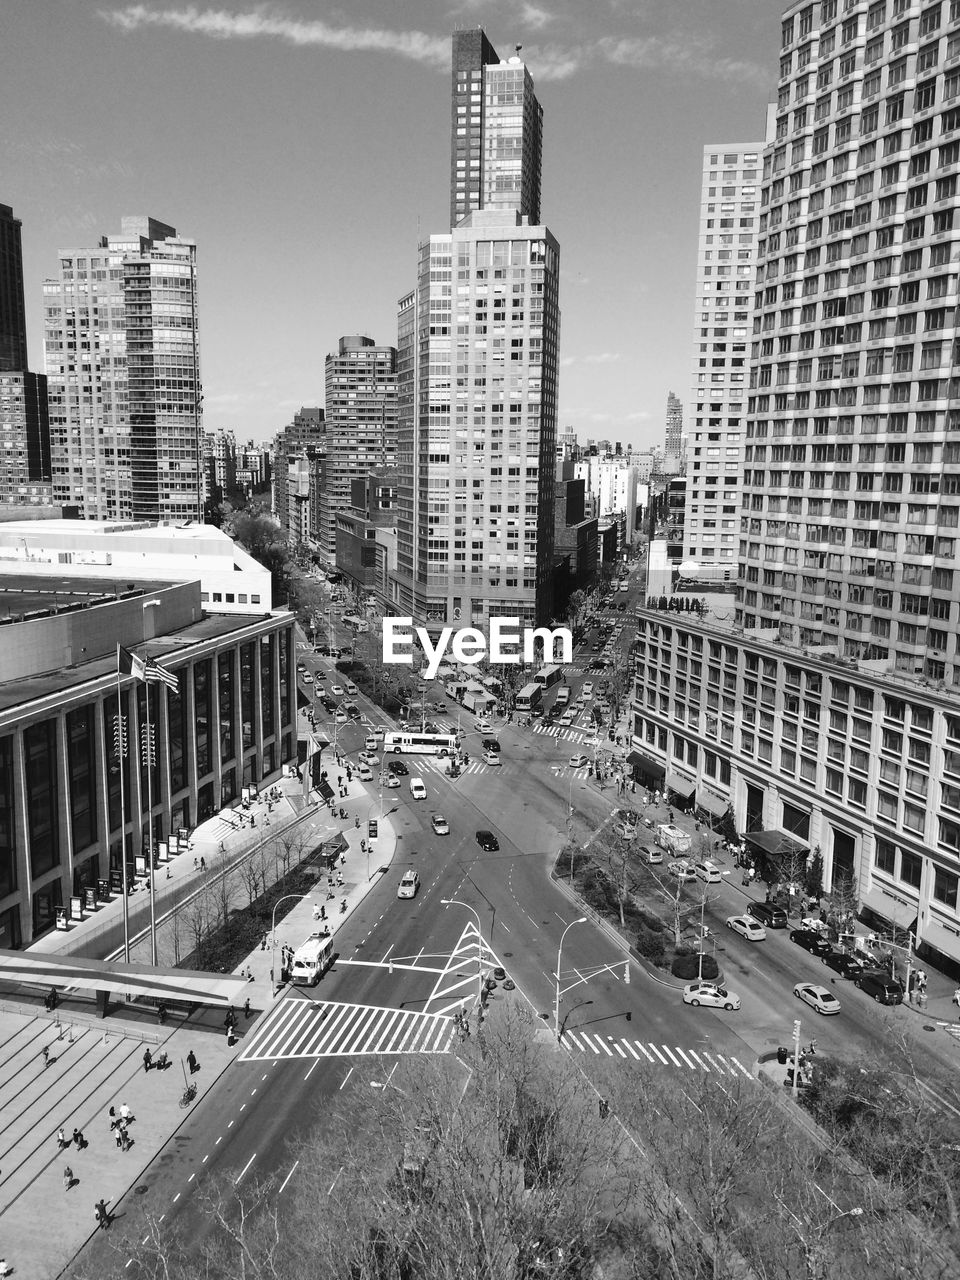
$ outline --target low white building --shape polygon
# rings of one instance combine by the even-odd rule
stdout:
[[[200,581],[202,606],[207,612],[263,615],[272,611],[271,573],[220,530],[212,526],[191,523],[180,526],[143,523],[61,519],[0,522],[0,581],[14,579],[19,575],[60,577],[66,575],[115,580],[128,572],[131,578],[177,582]]]

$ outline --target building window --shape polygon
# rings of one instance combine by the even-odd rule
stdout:
[[[58,816],[57,753],[57,721],[49,720],[28,727],[23,734],[27,800],[26,823],[30,849],[31,875],[35,880],[61,863],[60,853]]]
[[[901,851],[900,860],[900,880],[913,887],[919,889],[921,884],[922,874],[922,858],[906,851]]]
[[[896,871],[896,847],[887,840],[877,840],[874,860],[876,868],[892,877]]]
[[[958,876],[949,872],[936,867],[934,874],[933,898],[955,912],[958,904]]]

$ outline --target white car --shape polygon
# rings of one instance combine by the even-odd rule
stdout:
[[[427,795],[426,787],[421,779],[416,777],[411,777],[409,781],[409,789],[412,799],[417,800],[426,799]]]
[[[391,773],[387,773],[383,778],[383,784],[385,788],[390,789],[399,788],[401,784],[399,777]]]
[[[793,994],[813,1008],[821,1015],[828,1015],[839,1014],[841,1007],[840,1002],[829,989],[821,985],[809,983],[799,983],[793,989]]]
[[[301,679],[304,684],[313,684],[313,675],[308,671],[304,671],[306,672],[301,673]]]
[[[586,755],[582,754],[576,754],[571,756],[568,763],[569,767],[574,769],[586,766],[589,762],[589,759]]]
[[[401,899],[411,899],[415,897],[420,883],[418,873],[413,870],[408,870],[403,876],[398,887],[397,896]]]
[[[569,727],[577,717],[578,712],[572,709],[567,709],[560,718],[559,722],[561,726]]]
[[[371,767],[376,767],[379,763],[377,755],[371,751],[364,750],[358,753],[358,758],[361,762],[365,763]]]
[[[434,834],[443,835],[449,834],[449,825],[443,814],[438,812],[431,815],[431,823]]]
[[[360,781],[368,782],[373,780],[373,773],[368,764],[361,762],[358,767],[358,777]]]
[[[696,862],[693,867],[696,877],[709,884],[721,883],[722,879],[721,872],[713,863],[708,860]]]
[[[342,710],[337,710],[335,717],[335,722],[338,724],[343,724],[347,723],[348,719],[347,713]]]
[[[493,729],[490,721],[484,718],[477,719],[476,728],[478,732],[489,732]]]
[[[683,990],[683,1002],[695,1006],[701,1005],[722,1008],[729,1011],[739,1010],[741,1006],[741,999],[738,995],[715,983],[704,981],[696,981],[686,985]]]
[[[374,740],[381,740],[385,737],[386,729],[382,726],[377,726],[372,731],[372,736]]]
[[[355,696],[359,694],[359,689],[357,685],[351,681],[347,681],[346,688],[347,693],[351,696]]]
[[[767,935],[764,926],[748,915],[734,915],[725,920],[726,927],[739,934],[750,941],[760,941],[765,940]]]
[[[333,684],[330,688],[330,692],[333,696],[342,697],[344,696],[344,688],[339,684]]]
[[[594,690],[593,682],[585,682],[580,691],[583,698],[592,698]]]
[[[694,882],[697,878],[696,874],[690,864],[682,860],[676,860],[668,863],[667,868],[668,872],[682,883]]]
[[[375,752],[377,748],[378,742],[377,737],[371,734],[365,737],[364,744],[365,750],[369,752]]]
[[[659,848],[653,847],[646,847],[640,850],[641,860],[650,865],[660,865],[663,861],[663,853]]]
[[[490,766],[499,767],[501,762],[499,753],[490,751],[486,751],[483,755],[483,761]]]

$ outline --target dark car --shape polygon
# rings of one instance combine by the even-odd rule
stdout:
[[[819,931],[812,929],[795,929],[790,932],[790,939],[795,943],[812,954],[819,956],[825,955],[832,950],[831,944]]]
[[[854,984],[879,1003],[890,1005],[902,1004],[904,994],[902,985],[883,971],[867,971],[854,978]]]
[[[625,612],[627,608],[626,602],[621,602],[616,605],[618,612]]]
[[[490,830],[478,830],[476,833],[476,839],[479,846],[485,851],[498,851],[500,847],[496,836]]]
[[[494,738],[486,738],[482,740],[482,746],[483,750],[499,754],[501,749],[498,740]]]
[[[361,719],[362,717],[361,713],[358,707],[350,703],[346,708],[347,713],[351,720],[356,721]]]
[[[786,928],[788,924],[788,918],[786,912],[781,908],[767,902],[748,903],[745,909],[753,918],[771,928]]]
[[[823,963],[845,978],[854,979],[864,972],[865,966],[861,960],[848,952],[832,948],[828,952],[821,954],[820,958]]]
[[[395,760],[390,760],[387,766],[389,772],[397,776],[407,776],[409,772],[407,765],[403,761]]]
[[[335,701],[328,697],[325,696],[320,699],[321,704],[326,712],[333,713],[336,709],[337,705]]]

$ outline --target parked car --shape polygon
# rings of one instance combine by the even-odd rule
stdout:
[[[499,841],[492,831],[484,829],[476,831],[476,839],[479,846],[485,851],[491,852],[500,850]]]
[[[799,983],[793,989],[794,996],[800,999],[813,1008],[821,1015],[839,1014],[841,1006],[839,1001],[828,988],[821,985],[809,983]]]
[[[399,884],[397,894],[398,898],[405,899],[415,898],[420,885],[419,874],[414,870],[408,870],[403,876]]]
[[[697,878],[696,874],[690,864],[683,860],[675,860],[667,863],[667,871],[682,883],[694,882]]]
[[[725,922],[726,927],[741,935],[748,940],[753,941],[765,940],[767,935],[765,927],[747,914],[730,916]]]
[[[729,1011],[739,1010],[741,1006],[740,996],[712,982],[696,981],[686,985],[683,990],[683,1002],[695,1006],[703,1005],[723,1008]]]
[[[868,970],[853,979],[854,984],[877,1002],[889,1005],[894,1005],[902,1003],[904,996],[903,987],[899,982],[893,979],[886,972]]]
[[[434,834],[443,835],[449,834],[449,824],[443,814],[438,812],[433,814],[431,818],[431,823]]]
[[[865,966],[864,962],[849,952],[831,947],[829,951],[822,953],[820,956],[821,962],[845,978],[854,979],[865,971]]]
[[[426,798],[427,794],[425,785],[420,778],[415,777],[409,779],[409,789],[411,796],[414,800],[421,800]]]
[[[788,924],[788,918],[785,910],[770,903],[748,903],[746,912],[770,928],[786,928]]]
[[[825,955],[832,950],[830,942],[819,931],[807,929],[795,929],[790,932],[790,940],[812,954],[819,956]]]
[[[392,759],[387,763],[387,768],[390,773],[397,776],[408,776],[409,772],[408,766],[401,760]]]

